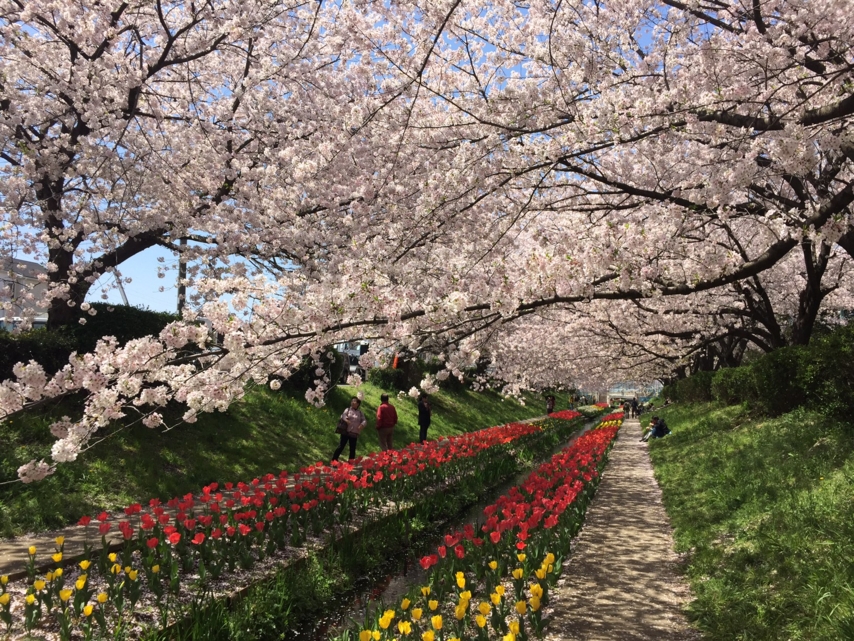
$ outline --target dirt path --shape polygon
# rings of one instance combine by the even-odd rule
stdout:
[[[638,641],[644,640],[695,641],[702,637],[690,627],[680,608],[692,598],[689,588],[676,571],[678,558],[673,549],[672,529],[661,500],[661,492],[654,478],[646,443],[639,442],[641,432],[638,419],[625,421],[594,499],[588,510],[584,527],[574,544],[570,561],[552,594],[552,615],[546,638],[550,641]]]

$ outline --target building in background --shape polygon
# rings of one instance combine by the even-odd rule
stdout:
[[[30,307],[29,314],[35,313],[32,323],[33,328],[45,327],[47,322],[47,308],[37,306],[32,310],[33,301],[41,300],[46,290],[46,283],[38,277],[46,272],[46,268],[38,263],[7,256],[0,258],[0,304],[4,312],[0,315],[0,325],[7,330],[13,329],[22,323],[25,315],[25,307]]]

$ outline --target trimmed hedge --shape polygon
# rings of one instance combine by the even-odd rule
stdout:
[[[100,338],[110,335],[115,336],[121,346],[133,339],[159,334],[166,325],[178,319],[176,314],[153,311],[131,306],[92,303],[91,306],[97,313],[93,316],[81,311],[81,317],[86,319],[86,325],[77,324],[52,330],[38,329],[16,334],[0,331],[0,380],[6,380],[13,377],[13,368],[16,363],[34,360],[42,365],[48,374],[52,375],[66,365],[72,352],[84,353],[91,352]]]
[[[715,372],[700,372],[664,387],[660,395],[683,402],[701,402],[714,399],[729,405],[748,402],[765,415],[777,416],[804,406],[829,416],[848,419],[854,412],[854,323],[814,339],[808,346],[791,346],[778,349],[740,367],[722,369]]]

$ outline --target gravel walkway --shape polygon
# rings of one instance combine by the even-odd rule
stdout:
[[[638,419],[628,419],[624,423],[595,497],[587,512],[585,524],[574,544],[571,558],[552,594],[550,622],[546,638],[550,641],[645,641],[649,640],[694,641],[702,637],[690,627],[681,609],[692,598],[690,589],[677,572],[678,557],[673,550],[672,528],[662,503],[660,490],[654,478],[646,443],[639,442],[641,432]]]

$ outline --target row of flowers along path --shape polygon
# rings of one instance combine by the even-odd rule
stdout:
[[[9,631],[13,629],[56,628],[60,639],[69,639],[76,628],[88,639],[97,631],[107,632],[110,620],[128,620],[143,595],[153,600],[163,622],[168,619],[169,595],[179,593],[181,582],[191,575],[201,583],[239,568],[247,568],[284,547],[301,545],[309,536],[349,526],[354,516],[407,500],[416,482],[419,487],[438,487],[464,477],[475,458],[478,466],[488,464],[491,453],[499,446],[539,433],[539,425],[513,423],[426,444],[365,457],[353,463],[317,464],[294,474],[267,475],[247,483],[210,484],[198,497],[188,495],[165,502],[152,498],[146,511],[140,503],[128,506],[124,511],[127,518],[117,524],[123,543],[119,551],[110,552],[107,539],[113,527],[106,513],[80,519],[82,528],[96,530],[102,539],[100,549],[86,548],[78,566],[67,567],[62,536],[56,539],[54,551],[48,553],[51,567],[43,576],[39,573],[40,551],[31,546],[27,552],[27,581],[11,582],[0,576],[0,619]],[[561,412],[552,417],[567,420],[582,416],[577,412]]]

